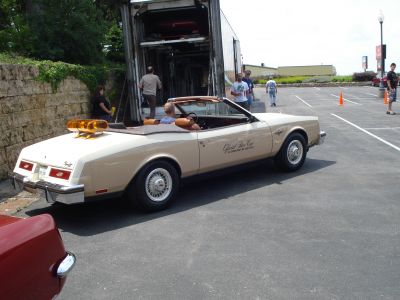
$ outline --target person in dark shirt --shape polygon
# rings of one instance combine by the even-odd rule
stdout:
[[[250,70],[246,70],[245,72],[245,76],[242,80],[248,84],[249,90],[247,96],[248,103],[249,107],[250,112],[253,104],[254,98],[253,90],[254,86],[252,79],[250,78],[251,72]]]
[[[96,87],[95,93],[92,102],[93,107],[92,114],[92,118],[97,119],[103,119],[101,120],[111,121],[111,118],[112,114],[110,102],[105,98],[104,93],[104,86],[100,85]]]
[[[392,103],[396,101],[397,95],[398,76],[397,75],[394,71],[396,67],[396,63],[392,63],[390,66],[391,70],[387,73],[387,86],[389,97],[388,108],[386,113],[390,115],[395,115],[396,113],[392,111]]]

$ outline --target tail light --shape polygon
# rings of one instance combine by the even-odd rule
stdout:
[[[21,161],[19,165],[19,168],[29,171],[32,171],[33,169],[33,165],[34,167],[33,163],[28,162],[24,161]]]
[[[68,180],[71,174],[71,171],[64,170],[55,168],[51,168],[49,175],[49,177],[52,177],[65,180]]]

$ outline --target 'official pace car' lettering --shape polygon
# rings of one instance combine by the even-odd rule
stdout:
[[[228,143],[224,145],[223,150],[224,153],[227,154],[233,153],[241,151],[249,150],[254,148],[254,141],[252,140],[248,140],[246,141],[240,141],[234,144],[232,144]]]

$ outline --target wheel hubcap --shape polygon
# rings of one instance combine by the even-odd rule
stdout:
[[[146,179],[146,193],[149,198],[153,201],[157,202],[164,201],[170,195],[172,186],[172,180],[171,176],[167,170],[162,168],[157,168],[149,173]]]
[[[294,141],[291,141],[288,147],[287,154],[288,161],[292,164],[297,164],[301,161],[303,154],[303,146],[300,141],[296,140],[292,140]]]

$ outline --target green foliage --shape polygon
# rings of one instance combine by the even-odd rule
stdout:
[[[123,62],[122,31],[119,25],[121,20],[119,9],[122,0],[34,0],[0,0],[0,51],[4,51],[38,59],[75,63],[84,65],[102,63],[105,58],[112,61]]]
[[[105,44],[104,49],[105,47],[106,58],[111,61],[122,62],[124,62],[123,34],[122,29],[119,25],[115,24],[109,28],[109,29],[105,36]]]
[[[266,79],[256,79],[255,81],[254,79],[254,84],[261,84],[265,85],[267,81]]]
[[[309,77],[303,80],[303,83],[310,83],[312,82],[317,83],[325,83],[332,82],[332,76],[312,76],[314,77]]]
[[[106,24],[92,0],[67,0],[63,1],[53,0],[34,0],[35,8],[29,15],[28,22],[33,35],[32,42],[32,56],[41,59],[48,59],[54,61],[60,60],[71,63],[90,64],[101,62],[102,58],[102,44],[106,28]]]
[[[376,73],[371,71],[367,71],[369,72],[365,72],[355,73],[353,74],[352,79],[354,81],[371,81],[376,75]]]
[[[333,82],[352,82],[353,80],[352,76],[334,76],[332,79]]]
[[[106,20],[111,23],[119,23],[121,18],[120,13],[120,7],[123,2],[125,3],[128,1],[124,0],[94,0],[97,9],[101,11],[104,18]]]
[[[39,75],[38,80],[50,83],[54,91],[56,91],[60,83],[69,76],[72,76],[84,82],[90,91],[94,90],[96,86],[100,84],[104,85],[111,71],[115,73],[120,77],[125,71],[123,65],[111,64],[105,64],[89,66],[77,65],[60,62],[54,62],[46,60],[42,61],[37,61],[32,59],[21,57],[12,56],[4,53],[0,53],[0,62],[12,64],[20,64],[37,66],[39,70]]]
[[[282,77],[274,79],[278,84],[291,84],[300,83],[308,77],[305,76],[292,76],[288,77]]]
[[[2,0],[0,3],[0,51],[17,52],[23,54],[28,54],[32,50],[31,45],[32,38],[32,34],[26,22],[25,18],[24,9],[25,11],[24,1],[10,0]]]
[[[311,82],[318,83],[339,82],[352,82],[353,80],[353,76],[300,76],[293,76],[289,77],[278,77],[273,79],[279,84],[285,84],[306,83],[313,83]],[[268,79],[258,79],[254,81],[257,84],[261,84],[265,85]]]
[[[274,81],[275,80],[277,84],[289,84],[302,83],[305,79],[309,78],[306,76],[291,76],[287,77],[274,77]],[[264,84],[265,85],[268,80],[269,79],[259,79],[255,81],[255,83],[262,84]]]

